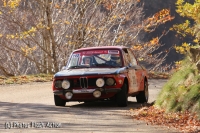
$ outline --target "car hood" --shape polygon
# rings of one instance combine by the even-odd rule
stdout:
[[[61,71],[55,74],[54,77],[67,76],[71,76],[86,75],[94,75],[109,74],[117,74],[122,72],[122,70],[123,72],[125,68],[84,68],[82,69],[70,69]]]

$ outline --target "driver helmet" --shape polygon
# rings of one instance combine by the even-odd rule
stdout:
[[[120,62],[120,55],[118,54],[112,54],[110,57],[111,61],[113,61],[119,64]]]
[[[83,64],[91,64],[92,60],[93,59],[89,56],[83,56],[82,61],[83,59]]]

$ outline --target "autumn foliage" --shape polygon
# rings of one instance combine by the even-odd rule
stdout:
[[[170,49],[159,53],[153,53],[162,45],[158,42],[162,36],[168,33],[168,31],[164,31],[162,35],[154,38],[148,42],[141,41],[140,35],[144,32],[148,33],[154,31],[158,26],[167,22],[173,19],[168,9],[164,9],[146,19],[143,18],[143,8],[139,1],[133,0],[97,0],[91,1],[81,0],[63,1],[57,0],[53,1],[49,0],[37,0],[33,1],[21,0],[0,0],[0,15],[1,19],[0,46],[3,52],[0,55],[0,75],[13,76],[18,75],[42,73],[54,73],[60,70],[66,63],[71,52],[75,49],[83,47],[113,45],[121,45],[131,47],[134,51],[137,57],[140,57],[140,61],[146,62],[154,67],[148,69],[155,69],[159,67],[165,59]]]
[[[174,25],[172,30],[176,30],[179,36],[183,37],[187,36],[191,36],[193,38],[193,42],[187,43],[189,42],[185,42],[180,46],[174,46],[175,50],[179,53],[184,55],[186,57],[182,60],[176,62],[176,68],[173,74],[168,81],[164,86],[157,99],[154,106],[161,108],[159,109],[164,109],[165,112],[177,112],[175,115],[179,120],[170,119],[168,123],[174,123],[173,126],[177,127],[183,131],[190,132],[198,132],[200,127],[199,123],[200,117],[200,72],[198,67],[200,62],[200,51],[199,40],[198,25],[200,24],[199,20],[200,6],[200,1],[196,1],[192,4],[188,3],[183,0],[177,0],[176,4],[177,6],[177,12],[182,16],[187,17],[191,20],[187,20],[181,24]],[[190,23],[192,18],[193,24]],[[170,114],[173,116],[174,114]]]
[[[133,119],[141,120],[145,121],[147,125],[160,125],[168,127],[169,129],[174,128],[175,128],[182,132],[198,132],[200,129],[200,120],[198,120],[198,116],[187,111],[183,112],[170,113],[166,113],[165,110],[154,108],[156,107],[152,106],[150,107],[145,107],[135,110],[130,109],[129,112]]]
[[[169,30],[173,30],[177,31],[177,35],[180,39],[185,37],[190,36],[193,41],[191,42],[183,42],[180,46],[175,45],[173,48],[179,53],[185,56],[184,60],[182,60],[175,62],[175,68],[173,71],[173,73],[159,94],[156,100],[154,105],[149,107],[143,107],[139,109],[135,110],[130,109],[130,113],[134,119],[146,121],[148,126],[149,124],[164,125],[170,129],[175,127],[181,132],[185,132],[198,133],[200,130],[200,74],[199,76],[200,70],[200,53],[199,38],[200,40],[199,28],[200,20],[199,22],[200,5],[200,1],[196,0],[193,4],[188,3],[183,0],[177,0],[176,3],[177,7],[177,11],[180,15],[184,17],[188,17],[188,20],[180,24],[175,25]]]

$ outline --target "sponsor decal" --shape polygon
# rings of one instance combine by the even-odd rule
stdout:
[[[96,54],[108,54],[108,50],[94,50],[92,51],[83,51],[82,54],[83,55]]]
[[[80,56],[80,54],[82,55],[86,55],[97,54],[119,54],[119,50],[90,50],[88,51],[81,51],[81,53],[76,53],[72,54],[75,56]]]
[[[108,50],[108,54],[119,54],[119,51],[117,50]]]
[[[73,58],[79,58],[80,57],[80,53],[75,53],[77,54],[73,54],[72,57]]]

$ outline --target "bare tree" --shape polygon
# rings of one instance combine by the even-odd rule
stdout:
[[[0,65],[0,70],[3,74],[7,74],[15,75],[31,73],[54,73],[59,70],[61,66],[65,65],[71,51],[78,48],[92,46],[117,45],[131,46],[135,45],[139,39],[139,35],[140,31],[149,29],[153,30],[158,25],[164,23],[163,21],[157,21],[142,20],[142,6],[138,6],[138,2],[135,0],[65,0],[62,1],[58,0],[20,0],[12,5],[12,0],[5,1],[1,1],[0,13],[1,32],[0,45],[1,49],[9,52],[2,52],[0,56],[0,61],[4,61],[4,65]],[[7,59],[3,58],[7,56]]]

